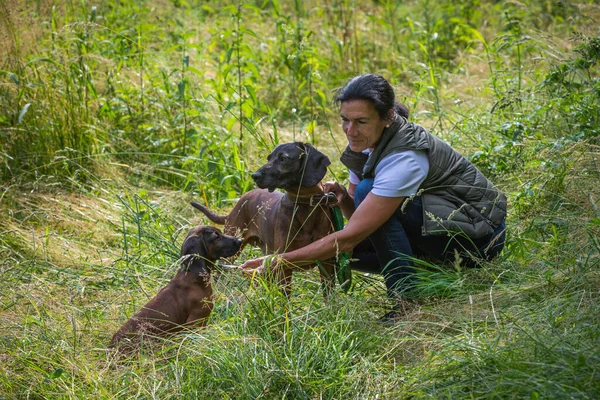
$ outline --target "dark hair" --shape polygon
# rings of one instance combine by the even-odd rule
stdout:
[[[372,74],[364,74],[353,78],[337,93],[336,102],[340,103],[355,100],[366,100],[371,102],[382,119],[388,119],[389,110],[392,109],[399,115],[408,118],[409,114],[408,108],[403,104],[395,101],[395,96],[393,88],[387,80],[380,75]]]

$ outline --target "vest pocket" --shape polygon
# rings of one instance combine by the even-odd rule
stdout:
[[[463,235],[472,239],[478,239],[490,235],[494,230],[487,221],[477,212],[475,208],[455,197],[447,195],[443,197],[438,195],[427,193],[422,193],[423,217],[424,224],[422,230],[423,236],[459,235]]]

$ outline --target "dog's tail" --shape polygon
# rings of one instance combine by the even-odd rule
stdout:
[[[217,224],[224,225],[226,220],[226,216],[221,216],[216,214],[210,210],[206,207],[200,204],[195,202],[191,202],[190,204],[195,208],[199,210],[205,214],[211,221]]]

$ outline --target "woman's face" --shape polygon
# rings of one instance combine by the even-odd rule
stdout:
[[[361,99],[342,102],[341,105],[340,115],[342,120],[342,127],[347,137],[350,149],[356,152],[360,152],[368,148],[373,149],[380,138],[385,127],[389,125],[390,121],[381,118],[374,106],[370,101]]]

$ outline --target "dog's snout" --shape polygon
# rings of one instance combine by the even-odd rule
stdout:
[[[259,180],[262,176],[263,175],[259,172],[261,171],[258,171],[256,172],[251,175],[253,180]]]
[[[235,255],[241,248],[243,243],[242,239],[234,237],[228,236],[227,237],[227,245],[222,248],[222,252],[221,257],[230,257]]]
[[[230,240],[230,245],[234,248],[238,250],[242,246],[243,240],[240,238],[230,236],[230,237],[227,238]]]

